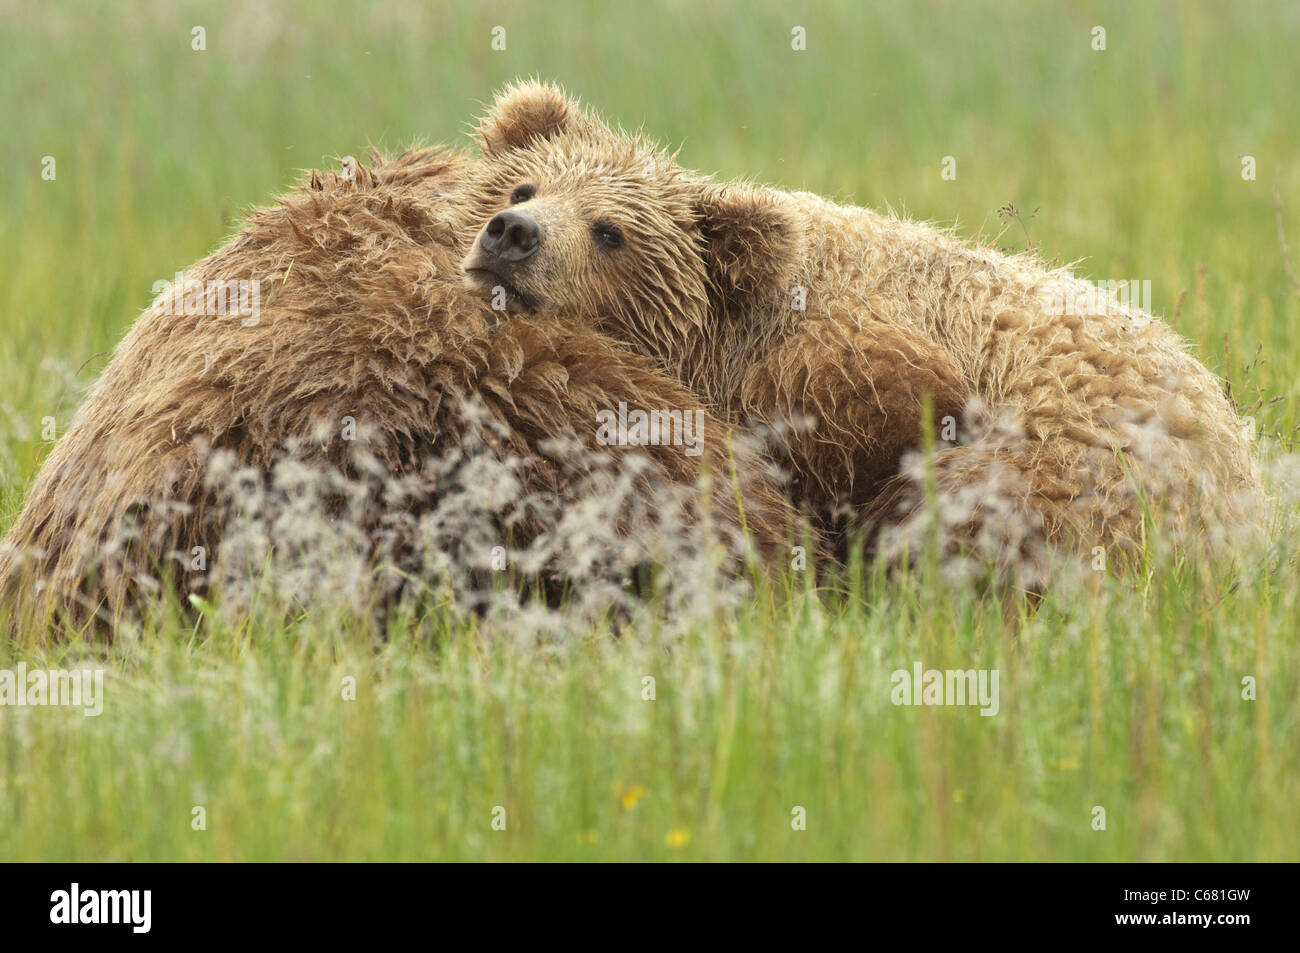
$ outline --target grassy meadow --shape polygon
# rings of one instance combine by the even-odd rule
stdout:
[[[0,531],[9,525],[42,458],[118,341],[153,295],[150,287],[213,250],[237,229],[241,214],[341,156],[423,142],[461,142],[497,86],[522,75],[556,80],[616,121],[681,147],[682,164],[954,225],[960,234],[1070,262],[1085,278],[1151,281],[1152,311],[1174,322],[1256,422],[1282,515],[1230,568],[1153,559],[1146,574],[1051,591],[1037,612],[1009,627],[1001,607],[931,567],[894,581],[861,566],[844,575],[792,571],[736,612],[705,614],[681,632],[647,624],[621,634],[576,622],[559,640],[428,618],[395,622],[383,638],[328,611],[284,619],[156,616],[140,637],[104,646],[0,641],[0,669],[94,665],[107,669],[103,715],[58,708],[0,708],[0,860],[671,860],[1300,860],[1300,546],[1293,531],[1300,471],[1288,441],[1300,421],[1300,132],[1293,109],[1300,78],[1300,7],[1287,3],[645,3],[124,3],[0,0],[0,236]],[[890,673],[924,667],[999,671],[999,712],[893,705]],[[806,29],[806,50],[791,49],[794,27]],[[506,50],[491,49],[495,26],[504,26]]]

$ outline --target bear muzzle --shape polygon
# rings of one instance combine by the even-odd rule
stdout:
[[[525,260],[536,254],[541,245],[542,233],[540,225],[531,217],[519,210],[509,209],[500,212],[492,217],[479,235],[479,247],[489,256],[500,261],[514,264]]]
[[[545,302],[538,296],[518,287],[540,247],[544,231],[532,217],[511,208],[493,215],[463,261],[461,269],[470,287],[480,292],[494,294],[498,288],[503,289],[516,304],[530,311],[540,310]]]

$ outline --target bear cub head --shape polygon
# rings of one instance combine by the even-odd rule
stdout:
[[[802,222],[777,193],[742,185],[721,185],[677,165],[673,157],[642,136],[612,129],[555,87],[530,81],[505,89],[477,130],[484,160],[476,164],[479,229],[461,266],[468,284],[489,298],[496,310],[534,312],[557,309],[674,362],[692,348],[691,336],[715,328],[718,321],[738,316],[784,290],[799,261],[803,244]]]

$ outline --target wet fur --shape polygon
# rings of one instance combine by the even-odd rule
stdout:
[[[473,159],[444,149],[420,149],[338,173],[318,173],[272,208],[253,213],[235,238],[185,272],[190,279],[259,279],[263,289],[260,322],[244,328],[237,317],[168,315],[153,306],[136,321],[39,471],[24,507],[0,548],[0,595],[23,625],[42,625],[54,616],[73,625],[117,619],[142,594],[141,581],[165,576],[197,545],[219,560],[225,510],[204,478],[208,451],[229,451],[240,465],[265,473],[286,454],[357,473],[362,453],[396,477],[419,472],[429,456],[454,446],[465,426],[459,395],[476,395],[507,434],[493,450],[527,460],[527,489],[565,495],[565,467],[542,448],[550,438],[572,431],[599,454],[623,455],[625,448],[595,448],[596,414],[623,401],[648,409],[700,407],[699,399],[632,349],[559,312],[507,324],[463,287],[457,265],[471,236]],[[680,447],[641,447],[665,481],[693,488],[705,467],[717,475],[709,507],[713,520],[738,525],[742,501],[748,532],[768,552],[785,540],[787,512],[747,449],[731,447],[725,422],[709,417],[701,457],[686,456]],[[203,579],[174,571],[177,593],[203,592]],[[339,438],[345,415],[356,420],[356,441]],[[129,547],[118,545],[129,523],[138,531]]]
[[[700,394],[725,419],[775,422],[799,412],[816,420],[815,430],[786,447],[798,499],[830,525],[846,508],[867,524],[905,526],[921,519],[924,481],[917,467],[905,467],[906,452],[919,444],[926,400],[938,425],[946,418],[963,423],[957,445],[940,447],[934,463],[939,502],[966,499],[978,487],[1011,503],[1000,518],[1018,521],[1041,541],[1136,552],[1144,536],[1146,513],[1186,542],[1206,529],[1256,517],[1263,493],[1247,430],[1218,382],[1167,324],[1130,307],[1111,306],[1104,315],[1060,315],[1048,305],[1054,294],[1086,287],[1065,269],[1050,269],[1031,255],[1008,255],[960,240],[944,230],[802,193],[713,181],[681,167],[647,137],[610,127],[556,87],[529,81],[506,88],[479,125],[486,218],[518,182],[534,182],[547,219],[607,217],[627,224],[630,238],[621,260],[613,264],[579,241],[557,247],[558,263],[539,255],[532,287],[539,297],[629,342]],[[986,531],[986,509],[977,505],[951,523],[958,548]],[[800,288],[805,309],[791,307]]]

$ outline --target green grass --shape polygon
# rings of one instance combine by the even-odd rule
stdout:
[[[110,653],[104,714],[92,718],[70,709],[12,709],[0,724],[0,853],[14,859],[826,858],[831,859],[1294,859],[1300,810],[1295,592],[1261,572],[1222,602],[1216,586],[1188,571],[1166,573],[1141,594],[1113,585],[1063,606],[1050,601],[1011,638],[994,606],[947,590],[942,582],[858,583],[861,595],[782,593],[758,600],[751,611],[670,641],[650,627],[622,634],[574,631],[564,643],[540,648],[529,638],[482,638],[470,626],[416,640],[400,630],[380,645],[322,618],[285,626],[258,621],[193,640],[181,625],[166,626]],[[927,667],[999,670],[999,713],[983,718],[972,708],[894,707],[889,674],[920,661]],[[24,653],[31,664],[72,665],[85,651]],[[1258,700],[1241,699],[1242,677],[1257,679]],[[190,829],[195,806],[206,809],[206,830]],[[806,809],[807,830],[791,829],[794,808]],[[1091,827],[1097,806],[1106,809],[1106,830]],[[491,827],[496,807],[505,808],[506,830]],[[344,698],[348,677],[355,678],[355,701]]]
[[[842,580],[808,598],[804,573],[736,618],[715,619],[678,641],[654,630],[575,632],[558,647],[432,620],[393,629],[387,642],[329,616],[194,627],[165,619],[105,652],[109,694],[100,718],[60,709],[0,709],[0,859],[739,858],[1229,860],[1300,858],[1300,666],[1295,538],[1279,537],[1270,562],[1247,561],[1235,581],[1201,567],[1157,567],[1138,584],[1107,581],[1092,594],[1057,592],[1013,633],[996,606],[933,578]],[[0,222],[0,527],[8,524],[43,453],[42,419],[53,417],[59,433],[116,342],[163,279],[225,241],[245,206],[266,202],[305,169],[374,144],[464,140],[467,122],[500,83],[530,73],[558,80],[618,121],[682,146],[683,164],[883,207],[995,237],[1004,203],[1021,209],[1033,244],[1092,278],[1151,280],[1155,311],[1172,319],[1250,408],[1256,393],[1283,398],[1254,412],[1265,431],[1298,424],[1300,299],[1288,281],[1273,200],[1278,193],[1294,271],[1300,268],[1300,133],[1289,110],[1300,82],[1300,18],[1292,4],[1034,4],[580,5],[276,5],[40,4],[0,0],[0,158],[7,173]],[[998,668],[1002,711],[892,706],[889,673],[919,661],[932,668]],[[0,667],[71,664],[90,647],[38,648],[27,642],[0,647]],[[808,51],[790,51],[793,25],[807,27]],[[507,51],[490,51],[491,27],[507,27]],[[1107,27],[1107,51],[1090,49],[1092,26]],[[1241,155],[1255,156],[1258,180],[1242,181]],[[1027,235],[1015,224],[998,242],[1024,247]],[[206,52],[189,49],[194,25],[206,27]],[[957,157],[957,181],[939,177],[945,155]],[[791,830],[793,807],[807,808],[807,830]],[[191,830],[194,806],[206,807],[207,830]],[[1257,700],[1241,699],[1244,676],[1258,680]],[[45,155],[57,160],[55,181],[40,178]],[[1107,830],[1090,826],[1096,805],[1107,809]],[[506,831],[491,828],[496,805],[506,808]],[[642,700],[643,677],[655,678],[656,700]],[[346,676],[356,678],[356,700],[341,697]]]

